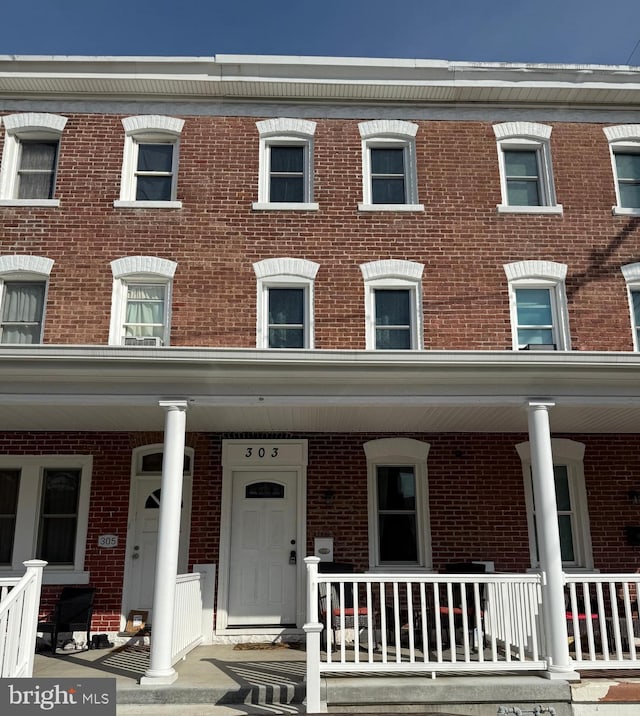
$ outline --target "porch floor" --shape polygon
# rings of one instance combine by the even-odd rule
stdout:
[[[35,654],[34,677],[67,678],[114,678],[116,682],[118,714],[124,716],[174,716],[179,703],[179,716],[233,716],[241,714],[304,714],[306,653],[302,648],[237,648],[230,644],[200,646],[175,665],[179,677],[172,685],[158,687],[140,686],[138,681],[148,666],[148,652],[143,649],[117,649]],[[510,674],[447,674],[435,678],[406,674],[384,675],[376,674],[324,675],[323,681],[330,712],[356,713],[409,712],[482,716],[496,713],[496,704],[527,708],[527,704],[538,703],[554,705],[558,716],[583,712],[572,709],[571,702],[602,704],[603,698],[618,710],[597,712],[617,714],[638,713],[640,708],[640,672],[603,672],[583,672],[581,682],[571,685],[563,681],[550,681],[542,676],[514,672]],[[612,704],[614,691],[621,697]]]

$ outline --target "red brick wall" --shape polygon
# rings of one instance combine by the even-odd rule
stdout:
[[[530,567],[522,468],[514,445],[528,438],[524,434],[405,434],[431,444],[428,461],[429,509],[434,568],[441,569],[446,562],[474,559],[493,560],[498,571],[521,571]],[[131,452],[134,447],[159,442],[159,434],[82,434],[6,433],[0,436],[0,454],[92,454],[94,459],[86,564],[97,590],[94,630],[117,630],[119,625],[129,498]],[[307,539],[305,554],[312,554],[314,537],[334,537],[334,560],[352,562],[358,570],[368,569],[367,472],[363,444],[369,440],[390,435],[291,434],[286,437],[306,437],[309,441]],[[638,436],[609,436],[567,435],[586,444],[584,463],[595,567],[605,572],[630,571],[640,565],[640,548],[625,545],[624,525],[640,525],[640,507],[630,504],[627,491],[640,488],[636,477],[635,462],[639,447]],[[222,437],[240,437],[236,435],[188,434],[186,443],[195,449],[190,563],[219,562],[219,534],[222,469],[220,462]],[[106,550],[97,548],[97,535],[106,532],[120,535],[118,548]],[[61,587],[45,587],[43,598],[43,614],[51,607]],[[335,493],[329,502],[324,498],[327,491]]]
[[[321,263],[316,282],[316,346],[321,349],[364,347],[364,302],[360,263],[385,258],[409,259],[425,264],[423,300],[426,349],[503,349],[512,347],[504,263],[526,259],[544,259],[568,264],[567,288],[573,349],[583,350],[632,350],[628,305],[620,266],[637,260],[638,219],[611,216],[615,199],[609,149],[600,124],[554,122],[551,143],[557,200],[564,205],[564,216],[498,215],[495,206],[501,202],[496,144],[491,121],[420,121],[416,142],[420,202],[425,203],[425,213],[357,212],[362,193],[361,148],[357,119],[319,119],[315,139],[315,199],[321,204],[318,212],[253,212],[250,203],[257,199],[258,139],[255,118],[187,116],[181,138],[178,197],[185,204],[181,210],[114,210],[113,201],[119,197],[123,134],[120,116],[66,113],[69,119],[62,138],[57,189],[60,209],[0,207],[0,253],[33,253],[55,259],[47,305],[45,343],[103,344],[107,342],[112,280],[109,261],[128,254],[156,255],[177,261],[171,342],[175,345],[254,347],[256,299],[253,261],[280,256],[303,257]]]

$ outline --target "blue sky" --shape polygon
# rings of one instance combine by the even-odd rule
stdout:
[[[631,64],[640,64],[640,0],[410,0],[21,0],[15,3],[5,0],[0,28],[0,54],[211,56],[215,54],[264,54],[387,57],[482,61],[626,64],[631,54]]]

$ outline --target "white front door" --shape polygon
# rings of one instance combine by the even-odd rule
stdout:
[[[132,506],[133,510],[131,528],[127,548],[127,570],[124,589],[125,601],[123,612],[125,617],[130,610],[151,610],[153,599],[158,532],[159,512],[161,497],[161,477],[136,477],[133,484]],[[184,511],[190,507],[190,496],[191,484],[190,480],[185,480],[183,488],[183,498],[178,573],[186,572],[188,553],[188,515]]]
[[[293,470],[271,471],[250,470],[234,470],[232,474],[232,500],[229,575],[228,627],[240,626],[295,625],[297,601],[297,562],[299,550],[297,543],[297,500],[298,472]]]

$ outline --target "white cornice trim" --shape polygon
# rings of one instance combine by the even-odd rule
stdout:
[[[44,257],[29,255],[4,255],[0,257],[0,274],[20,272],[39,274],[49,276],[54,264],[54,260]]]
[[[278,258],[266,259],[253,264],[255,274],[258,279],[262,279],[279,275],[296,276],[311,280],[314,280],[320,265],[319,264],[305,259],[282,257]]]
[[[177,267],[177,263],[173,261],[157,257],[145,256],[131,256],[114,260],[110,263],[114,278],[120,278],[124,276],[138,274],[152,274],[162,276],[169,279],[173,278]]]

